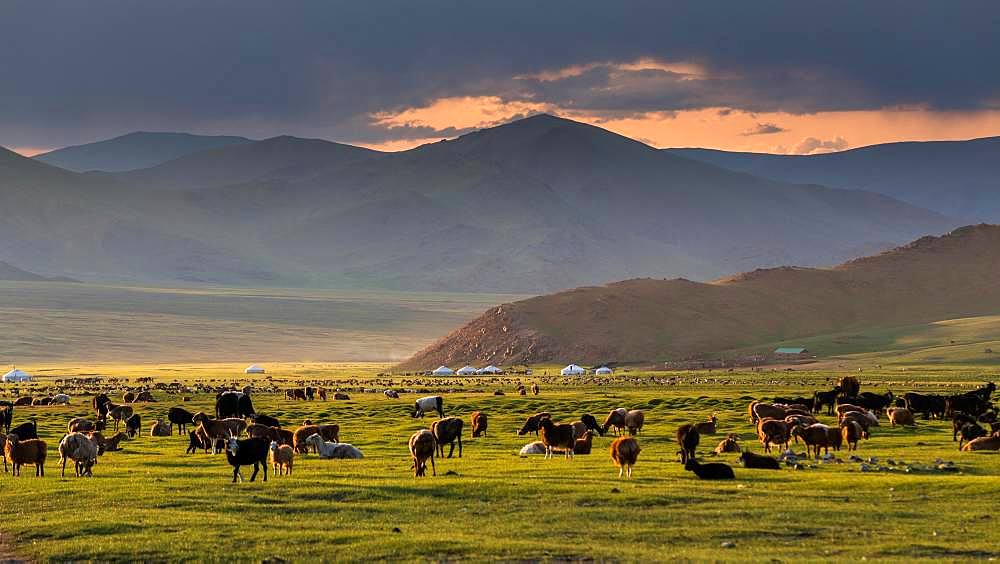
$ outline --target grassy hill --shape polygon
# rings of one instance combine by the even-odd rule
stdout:
[[[586,287],[499,306],[410,359],[401,368],[419,369],[446,364],[498,364],[550,362],[649,362],[719,354],[737,350],[765,350],[773,344],[839,333],[860,332],[1000,313],[1000,294],[994,281],[1000,276],[1000,226],[984,225],[961,228],[943,237],[927,237],[885,253],[855,260],[827,270],[789,267],[755,271],[707,283],[677,280],[631,280],[598,287]]]

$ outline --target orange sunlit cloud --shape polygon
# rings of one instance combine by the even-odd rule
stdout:
[[[547,105],[524,101],[505,101],[495,96],[481,96],[477,97],[459,97],[441,98],[424,107],[407,109],[399,112],[381,112],[373,115],[374,124],[388,128],[397,127],[429,127],[434,129],[484,127],[502,124],[515,116],[532,114],[547,110]]]
[[[9,149],[16,153],[26,157],[32,157],[44,153],[48,152],[52,150],[52,148],[44,147],[10,147]]]

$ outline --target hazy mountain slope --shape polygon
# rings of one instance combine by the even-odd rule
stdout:
[[[134,132],[125,135],[102,141],[58,149],[33,157],[39,161],[76,172],[95,171],[117,172],[151,167],[186,155],[205,150],[252,142],[247,138],[233,136],[207,136],[184,133],[156,132]]]
[[[942,237],[926,237],[883,254],[855,260],[830,269],[786,268],[760,270],[708,283],[674,280],[635,279],[597,287],[586,287],[499,306],[410,359],[400,368],[417,369],[446,365],[556,362],[659,361],[748,348],[756,345],[856,329],[897,326],[947,319],[1000,313],[1000,289],[995,282],[1000,275],[1000,225],[964,227]]]
[[[911,142],[876,145],[841,152],[807,156],[740,153],[701,149],[670,149],[666,152],[766,178],[795,183],[812,183],[841,188],[862,189],[882,194],[951,216],[991,222],[1000,221],[1000,136],[966,141]]]
[[[19,268],[4,261],[0,261],[0,281],[38,282],[52,281],[65,282],[76,282],[72,279],[67,277],[48,277],[33,273]]]

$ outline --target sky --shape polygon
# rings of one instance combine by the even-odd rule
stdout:
[[[1000,135],[1000,2],[964,0],[960,2],[644,1],[341,1],[278,2],[201,0],[168,2],[11,0],[0,3],[0,144],[28,154],[138,131],[180,131],[264,138],[284,134],[328,139],[387,150],[401,150],[543,111],[591,123],[660,147],[700,146],[732,150],[808,154],[901,140],[956,139]]]

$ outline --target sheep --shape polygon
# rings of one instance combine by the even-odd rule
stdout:
[[[254,482],[260,468],[263,467],[263,481],[267,482],[269,443],[266,439],[258,438],[253,438],[242,440],[237,439],[236,436],[231,435],[228,439],[226,447],[227,462],[233,467],[233,483],[244,480],[239,468],[243,465],[253,465],[253,471],[249,481]]]
[[[318,434],[313,434],[306,438],[306,443],[314,447],[320,458],[329,459],[359,459],[363,458],[362,452],[352,445],[347,443],[327,442]]]
[[[877,421],[873,421],[871,417],[866,413],[860,412],[850,412],[845,414],[843,418],[838,422],[842,425],[852,421],[856,423],[862,428],[862,438],[866,439],[870,439],[870,432],[869,430],[871,426],[878,426]]]
[[[585,423],[581,421],[574,421],[571,425],[573,426],[575,439],[584,436],[582,435],[588,431],[587,427]]]
[[[386,398],[391,399],[399,399],[399,394],[395,390],[387,389],[383,391],[383,393]]]
[[[844,376],[839,379],[836,387],[841,391],[842,395],[849,397],[853,397],[857,396],[860,390],[860,383],[856,376]]]
[[[237,437],[242,434],[246,426],[246,422],[242,419],[235,418],[221,419],[211,419],[203,412],[198,412],[192,417],[193,423],[198,425],[203,431],[202,436],[208,438],[212,443],[212,448],[213,454],[218,454],[216,439],[228,440],[230,436]],[[266,459],[266,451],[264,456]]]
[[[964,442],[973,440],[984,437],[988,434],[985,429],[976,423],[967,423],[960,428],[959,449],[961,451]]]
[[[443,408],[443,400],[442,396],[428,396],[415,400],[414,409],[412,413],[413,418],[423,417],[425,413],[433,412],[436,411],[441,419],[444,417]]]
[[[270,446],[270,461],[273,467],[273,473],[280,476],[286,474],[290,476],[292,472],[294,455],[294,451],[292,447],[288,445],[282,445],[275,441],[271,441]]]
[[[895,427],[897,424],[903,426],[915,426],[914,413],[907,408],[889,408],[887,411],[888,418],[892,427]]]
[[[726,438],[721,441],[713,451],[715,454],[732,453],[740,453],[742,450],[738,442],[738,435],[734,433],[729,433]]]
[[[350,400],[350,396],[348,394],[341,392],[335,392],[334,395],[334,400]]]
[[[8,434],[15,434],[20,440],[34,439],[38,439],[37,428],[37,424],[33,419],[12,428]]]
[[[744,468],[778,470],[781,468],[780,463],[775,458],[768,456],[755,454],[749,451],[745,451],[741,453],[740,460]]]
[[[167,418],[169,422],[177,428],[179,435],[182,435],[186,430],[186,426],[193,424],[193,414],[184,408],[175,406],[169,409]]]
[[[619,479],[623,478],[623,474],[628,478],[632,478],[632,471],[641,449],[637,441],[634,437],[629,436],[627,437],[619,437],[612,442],[610,446],[610,454],[612,461],[619,470]]]
[[[711,417],[709,417],[707,421],[694,424],[700,435],[714,435],[717,431],[717,426],[718,420],[716,415],[714,412]]]
[[[103,452],[112,452],[121,450],[120,446],[120,442],[128,436],[124,432],[119,432],[107,438],[101,433],[96,431],[88,434],[88,437],[95,441],[99,449],[99,455],[103,454]]]
[[[538,395],[540,390],[538,384],[536,383],[532,383],[531,388],[532,394],[537,396]]]
[[[852,412],[862,412],[867,410],[859,406],[845,403],[843,404],[837,404],[835,411],[838,417],[838,418],[842,418],[845,413]]]
[[[975,438],[964,445],[961,449],[963,451],[998,450],[1000,450],[1000,435],[995,434],[985,437]]]
[[[618,408],[611,411],[606,418],[602,428],[603,433],[606,435],[610,428],[614,426],[616,434],[620,435],[623,433],[626,426],[626,421],[625,419],[628,412],[623,408]]]
[[[837,451],[841,447],[842,436],[839,428],[832,428],[823,424],[815,424],[807,427],[798,426],[792,429],[792,434],[801,438],[806,445],[807,449],[811,449],[815,452],[815,456],[818,461],[821,448],[827,454],[832,446]]]
[[[684,466],[685,470],[693,472],[699,479],[708,480],[736,479],[733,470],[729,465],[721,463],[715,463],[701,464],[693,457],[686,461]]]
[[[684,424],[679,427],[676,434],[678,445],[682,448],[678,452],[681,456],[681,462],[684,463],[689,459],[695,457],[695,451],[700,441],[700,434],[694,426],[690,424]]]
[[[95,413],[98,417],[105,416],[107,415],[107,405],[111,403],[109,398],[106,394],[102,393],[95,396],[92,400],[92,406]]]
[[[137,393],[132,403],[152,403],[156,402],[152,395],[150,391],[142,391]]]
[[[784,420],[763,419],[758,422],[757,429],[758,438],[764,448],[764,452],[770,452],[771,448],[771,444],[781,445],[786,448],[791,437],[790,426]]]
[[[574,444],[573,451],[574,455],[587,455],[591,454],[592,448],[592,442],[594,435],[593,431],[586,430],[582,436],[582,437],[577,438]]]
[[[542,418],[539,422],[540,427],[539,432],[541,440],[546,446],[546,459],[552,458],[554,448],[562,448],[566,449],[565,454],[566,458],[573,459],[573,447],[575,446],[576,436],[573,426],[569,424],[561,424],[557,425],[549,418]]]
[[[580,421],[584,423],[588,429],[597,433],[602,436],[604,432],[601,426],[597,422],[596,418],[592,415],[588,413],[584,413],[581,417]]]
[[[293,436],[293,448],[298,453],[308,453],[309,449],[309,444],[305,441],[311,434],[318,434],[325,440],[336,442],[340,442],[339,431],[339,425],[334,424],[322,425],[313,425],[308,419],[305,424],[294,431]]]
[[[518,436],[522,436],[530,432],[535,432],[537,437],[540,426],[539,425],[540,420],[544,418],[551,418],[551,414],[547,412],[540,412],[528,417],[521,429],[517,432]]]
[[[436,441],[432,432],[428,430],[424,429],[414,433],[409,440],[409,450],[413,461],[414,477],[426,476],[426,461],[430,458],[432,469],[432,475],[436,477],[436,468],[434,459],[436,448]]]
[[[625,419],[625,425],[629,434],[633,436],[639,433],[642,429],[644,422],[644,412],[641,410],[631,410],[627,412]]]
[[[58,449],[62,470],[61,475],[65,478],[65,469],[68,458],[74,460],[77,477],[92,476],[92,467],[97,461],[99,446],[92,440],[82,433],[76,432],[65,435],[58,445]]]
[[[70,402],[70,396],[64,393],[60,393],[53,396],[51,401],[51,405],[68,405]]]
[[[107,418],[114,420],[114,430],[119,431],[119,424],[123,422],[134,414],[134,411],[132,407],[127,405],[116,405],[109,401],[105,404],[106,414]]]
[[[848,448],[848,451],[856,451],[857,449],[859,440],[865,437],[865,432],[861,425],[856,421],[851,420],[841,423],[840,427],[842,436],[842,442],[847,444]]]
[[[95,424],[90,420],[83,417],[77,417],[70,420],[67,425],[67,433],[82,432],[92,432],[96,430]]]
[[[525,445],[520,451],[519,454],[520,456],[524,456],[536,454],[546,454],[547,449],[544,443],[540,441],[535,441]]]
[[[141,417],[137,414],[133,414],[125,420],[125,431],[129,438],[133,438],[137,436],[139,432],[141,425]]]
[[[166,423],[161,419],[157,419],[150,428],[150,437],[168,437],[172,436],[172,423]]]
[[[472,437],[475,438],[481,436],[486,436],[488,425],[488,416],[480,411],[476,411],[471,414],[471,419]]]
[[[784,421],[791,427],[798,425],[803,425],[807,426],[819,422],[817,418],[810,415],[793,414],[785,416]]]
[[[450,447],[448,458],[451,458],[454,452],[455,442],[457,439],[460,459],[462,455],[462,442],[461,437],[464,424],[463,420],[458,417],[447,417],[433,422],[431,426],[431,430],[435,437],[437,443],[438,455],[444,459],[444,447],[447,443]]]
[[[758,422],[762,419],[771,418],[769,419],[783,420],[788,415],[788,411],[784,408],[764,403],[758,403],[753,406],[754,421]]]
[[[21,396],[16,399],[13,403],[14,406],[31,406],[33,402],[33,398],[30,396]]]
[[[199,449],[201,449],[207,453],[212,441],[204,433],[204,431],[200,426],[194,430],[189,431],[189,444],[186,451],[187,454],[193,454]]]
[[[47,444],[43,441],[36,438],[23,440],[14,432],[7,435],[4,447],[4,459],[12,464],[12,472],[13,476],[20,476],[20,467],[28,463],[36,466],[36,477],[44,477],[44,466],[47,450]]]

